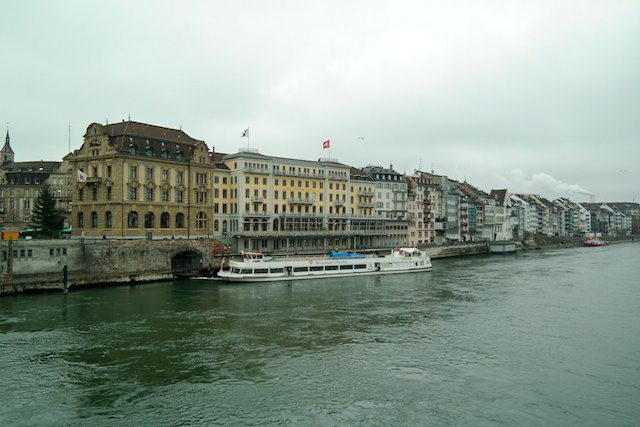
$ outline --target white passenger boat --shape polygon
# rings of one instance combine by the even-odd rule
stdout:
[[[340,252],[333,252],[326,257],[292,258],[284,257],[280,258],[267,256],[257,252],[244,252],[242,261],[230,261],[228,267],[218,271],[218,277],[226,281],[243,282],[256,282],[289,280],[383,274],[390,274],[432,271],[432,265],[429,257],[426,252],[415,248],[401,248],[392,250],[391,254],[384,256],[366,256],[358,253]]]

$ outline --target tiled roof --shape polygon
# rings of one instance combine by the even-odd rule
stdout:
[[[168,142],[179,143],[194,144],[201,141],[192,138],[183,131],[178,129],[174,129],[131,121],[123,121],[123,122],[106,125],[104,127],[105,132],[111,137],[124,136],[138,137],[142,139],[151,139]]]

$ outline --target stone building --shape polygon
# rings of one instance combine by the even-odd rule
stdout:
[[[383,246],[392,247],[407,246],[409,239],[409,235],[408,228],[409,224],[408,215],[408,185],[403,175],[395,171],[392,165],[387,169],[381,166],[373,165],[368,165],[362,169],[369,174],[375,183],[376,187],[376,210],[379,217],[386,218],[387,239]]]
[[[213,156],[204,142],[191,137],[181,130],[128,121],[105,125],[94,123],[88,126],[82,147],[74,152],[72,160],[74,170],[73,179],[73,235],[90,237],[151,238],[208,237],[211,233],[211,204],[212,176],[214,171]]]
[[[71,205],[71,166],[67,157],[62,162],[40,161],[15,162],[15,156],[10,144],[10,137],[7,131],[4,147],[0,151],[0,157],[2,161],[0,168],[0,226],[7,231],[17,231],[30,227],[32,210],[39,192],[45,185],[49,186],[56,200],[56,206],[68,224],[70,219]]]

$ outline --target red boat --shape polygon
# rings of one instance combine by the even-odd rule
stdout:
[[[608,246],[608,244],[606,241],[599,238],[593,237],[589,237],[591,238],[587,238],[584,242],[584,246],[587,247],[604,246]]]

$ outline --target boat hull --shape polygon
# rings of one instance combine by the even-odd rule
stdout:
[[[237,283],[244,282],[248,283],[257,282],[266,282],[285,281],[311,279],[338,278],[378,275],[399,274],[428,272],[432,271],[432,266],[428,266],[407,270],[408,269],[400,270],[393,269],[381,271],[365,271],[357,273],[312,274],[285,276],[277,276],[247,277],[227,276],[219,273],[217,277],[224,281]]]

